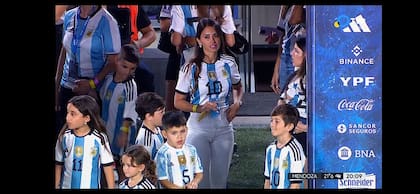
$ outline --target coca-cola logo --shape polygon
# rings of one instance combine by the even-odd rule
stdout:
[[[337,109],[340,111],[347,110],[351,110],[368,111],[372,110],[374,101],[373,99],[361,99],[357,101],[350,101],[346,99],[342,99],[338,104],[338,105]]]

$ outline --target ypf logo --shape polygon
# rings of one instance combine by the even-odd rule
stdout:
[[[354,18],[350,18],[349,16],[345,15],[341,15],[339,16],[335,19],[333,24],[335,28],[339,28],[342,29],[343,32],[371,32],[369,27],[366,22],[365,18],[360,14]]]

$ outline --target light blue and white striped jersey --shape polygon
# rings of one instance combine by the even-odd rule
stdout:
[[[133,186],[134,187],[130,187],[128,184],[129,179],[128,178],[122,181],[119,185],[119,189],[156,189],[155,185],[153,185],[153,184],[150,180],[143,176],[143,178],[138,184]]]
[[[102,111],[101,118],[105,121],[106,127],[108,131],[112,153],[116,155],[120,155],[124,152],[125,148],[118,148],[118,136],[120,132],[120,127],[122,126],[124,119],[130,119],[134,122],[130,127],[128,139],[129,142],[128,145],[134,144],[136,133],[136,123],[138,115],[135,109],[135,105],[137,97],[137,87],[136,83],[134,79],[129,79],[125,81],[119,83],[113,82],[113,75],[108,75],[100,89],[100,97],[102,101]]]
[[[270,179],[270,189],[286,189],[290,188],[290,183],[301,183],[301,188],[303,183],[301,179],[288,180],[288,173],[302,173],[305,163],[306,158],[304,154],[303,149],[300,143],[293,137],[285,146],[279,149],[276,145],[277,141],[273,142],[266,148],[265,163],[264,173],[265,179]]]
[[[234,58],[228,55],[221,55],[221,57],[213,64],[202,63],[201,70],[198,80],[198,89],[192,95],[191,92],[195,82],[193,75],[197,69],[194,63],[189,70],[187,65],[183,65],[180,69],[178,77],[178,81],[176,87],[176,91],[185,94],[191,94],[191,96],[190,102],[193,104],[202,105],[209,101],[216,102],[219,108],[226,108],[229,106],[232,93],[232,85],[239,84],[241,79],[237,64],[236,63]],[[196,119],[188,119],[188,127],[197,128],[210,127],[214,127],[213,125],[221,120],[214,117],[215,122],[201,122]],[[190,118],[197,117],[201,114],[192,112]]]
[[[61,177],[60,188],[65,189],[96,189],[101,188],[100,184],[101,170],[101,165],[106,166],[113,165],[114,161],[111,153],[107,135],[96,130],[93,130],[85,136],[81,137],[76,136],[73,132],[73,130],[67,130],[64,134],[61,143],[57,141],[55,149],[55,159],[58,164],[63,164],[63,171]],[[101,144],[100,135],[105,139],[105,145]]]
[[[156,130],[159,132],[155,134],[152,130],[148,129],[145,125],[142,124],[138,131],[137,138],[136,136],[135,144],[139,144],[144,146],[151,156],[151,159],[154,160],[159,149],[165,142],[164,143],[165,140],[162,134],[161,129],[160,127],[156,127]]]
[[[197,9],[197,5],[173,5],[171,11],[171,15],[172,19],[170,29],[168,29],[180,33],[184,37],[195,37],[196,29],[197,29],[198,21],[192,23],[192,25],[186,23],[186,20],[198,17]],[[233,34],[236,29],[232,15],[232,10],[230,5],[224,5],[224,15],[222,16],[224,21],[220,26],[222,31],[227,34]],[[210,18],[214,18],[214,15],[212,11],[210,11]]]
[[[193,180],[195,173],[203,173],[203,168],[195,147],[189,144],[184,144],[183,148],[177,149],[171,146],[167,143],[164,143],[162,147],[158,151],[156,158],[157,172],[158,176],[158,180],[167,180],[172,183],[181,187],[185,186],[188,183]]]
[[[102,69],[106,63],[107,55],[110,54],[119,54],[121,47],[121,42],[119,29],[116,21],[109,12],[102,8],[97,11],[86,19],[81,19],[78,15],[79,7],[70,10],[65,13],[63,27],[63,46],[67,53],[64,65],[62,78],[60,84],[67,88],[73,88],[75,84],[74,81],[79,78],[94,78]],[[73,38],[81,39],[77,47],[73,46]],[[70,72],[70,68],[73,64],[77,64],[74,71]],[[82,38],[76,38],[82,34]],[[75,51],[74,53],[72,50],[72,46]]]
[[[290,104],[297,108],[299,112],[299,117],[302,118],[307,118],[307,111],[306,94],[305,90],[306,86],[306,76],[295,78],[296,74],[296,72],[289,76],[293,76],[293,78],[292,79],[288,78],[288,80],[290,79],[291,80],[287,85],[283,92],[280,96],[280,99],[284,100],[287,104]]]

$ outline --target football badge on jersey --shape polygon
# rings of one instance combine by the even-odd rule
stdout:
[[[93,36],[92,35],[93,32],[92,31],[88,31],[86,34],[87,37]]]
[[[75,149],[75,153],[76,157],[81,157],[83,154],[83,148],[80,146],[76,146]]]
[[[186,163],[186,159],[185,155],[178,155],[178,161],[180,165],[184,165],[185,167]]]
[[[222,73],[224,78],[226,78],[228,75],[227,71],[224,69],[223,68]]]
[[[117,102],[118,100],[118,104],[122,104],[124,101],[124,97],[123,96],[119,96]]]
[[[216,74],[217,73],[213,71],[209,71],[208,74],[208,79],[212,81],[216,81],[217,79]]]
[[[92,147],[90,152],[93,158],[94,157],[97,155],[97,148],[96,147]]]
[[[288,161],[287,160],[283,160],[282,164],[282,168],[285,169],[289,168],[288,167]]]

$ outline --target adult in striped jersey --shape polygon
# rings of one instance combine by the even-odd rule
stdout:
[[[297,125],[299,118],[299,112],[295,107],[289,104],[276,105],[271,114],[271,120],[270,124],[271,130],[271,134],[277,139],[266,148],[264,175],[265,176],[264,189],[298,189],[303,187],[303,180],[299,179],[288,179],[288,173],[302,173],[304,168],[306,157],[300,143],[292,135],[293,130]]]
[[[158,150],[163,144],[165,140],[162,134],[160,126],[162,125],[162,117],[165,111],[165,104],[163,98],[154,92],[146,92],[139,95],[136,102],[136,111],[138,115],[142,121],[135,140],[135,144],[139,144],[144,146],[148,151],[154,160]]]
[[[203,168],[201,164],[200,158],[195,147],[192,145],[185,142],[188,130],[186,126],[186,120],[184,114],[180,111],[167,111],[162,118],[163,130],[163,134],[167,140],[164,144],[158,151],[156,158],[158,179],[160,183],[164,188],[171,189],[197,189],[199,184],[203,177]]]
[[[100,98],[102,101],[102,113],[101,115],[105,122],[108,131],[111,149],[116,161],[116,166],[120,175],[123,175],[121,167],[119,163],[120,157],[128,145],[133,145],[136,133],[135,122],[137,118],[137,114],[135,110],[135,104],[137,97],[137,86],[134,77],[134,73],[140,60],[140,55],[135,45],[131,44],[124,44],[119,55],[114,74],[108,74],[100,90]],[[114,177],[119,183],[118,177]]]
[[[146,150],[144,146],[140,145],[132,145],[125,151],[121,158],[121,162],[126,179],[122,181],[119,185],[119,189],[155,189],[157,181],[156,170],[156,163],[152,160],[148,150]]]
[[[67,106],[67,110],[66,123],[61,130],[59,134],[55,149],[55,158],[56,162],[55,169],[55,189],[97,189],[101,188],[100,182],[101,174],[101,165],[104,171],[108,188],[114,188],[114,183],[113,166],[114,162],[110,148],[105,126],[100,116],[99,106],[93,97],[86,95],[80,95],[70,99]]]
[[[199,45],[196,56],[193,61],[182,66],[179,73],[175,97],[175,107],[186,112],[191,112],[187,125],[190,131],[186,141],[195,146],[203,162],[204,170],[204,177],[200,188],[226,188],[230,164],[233,151],[234,137],[232,121],[239,110],[243,93],[240,74],[234,58],[223,53],[222,31],[219,25],[212,19],[204,18],[198,23],[196,39]],[[190,101],[186,101],[189,94],[191,97]],[[233,103],[230,102],[232,97]]]
[[[56,90],[55,89],[56,104],[55,109],[57,113],[56,119],[61,119],[57,121],[57,130],[63,125],[66,112],[66,104],[70,98],[76,95],[87,94],[94,96],[99,89],[100,84],[107,74],[114,70],[117,59],[117,55],[120,51],[121,47],[120,35],[117,23],[111,14],[99,5],[81,5],[65,12],[63,23],[63,32],[62,47],[57,65],[57,69],[55,78]]]

